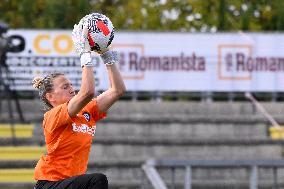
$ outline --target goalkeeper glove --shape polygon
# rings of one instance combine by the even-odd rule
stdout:
[[[111,51],[109,50],[100,55],[105,65],[111,65],[118,62],[118,53],[115,51]]]
[[[88,39],[88,26],[86,22],[83,23],[81,20],[78,25],[76,23],[72,32],[72,38],[74,45],[76,53],[80,56],[81,67],[86,66],[93,66],[92,60],[91,57],[91,53],[89,44]]]

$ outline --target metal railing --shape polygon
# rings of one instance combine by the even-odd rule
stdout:
[[[185,170],[184,185],[184,189],[192,189],[192,168],[249,168],[250,172],[249,185],[249,189],[258,189],[258,168],[272,168],[273,172],[273,188],[276,189],[278,188],[277,171],[278,168],[284,168],[284,160],[148,160],[141,166],[144,172],[154,189],[168,189],[167,186],[159,174],[157,168],[171,168],[171,188],[175,188],[176,180],[175,182],[174,170],[177,168],[184,168]]]

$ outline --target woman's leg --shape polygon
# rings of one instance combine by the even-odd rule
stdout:
[[[58,181],[55,182],[51,181],[38,181],[34,189],[108,189],[108,182],[107,178],[104,174],[98,173],[94,173],[92,174],[86,174],[73,177]]]
[[[72,189],[108,189],[108,182],[107,178],[104,174],[98,173],[95,173],[91,174],[87,174],[78,176],[74,181],[72,187],[73,185]]]

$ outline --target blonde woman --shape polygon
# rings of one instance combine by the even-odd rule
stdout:
[[[72,37],[76,51],[80,57],[82,72],[82,80],[80,89],[77,94],[72,86],[71,82],[61,73],[56,73],[48,75],[42,78],[35,78],[33,82],[33,86],[38,89],[40,98],[49,109],[44,115],[44,119],[42,125],[46,141],[47,154],[42,156],[35,167],[35,173],[34,177],[37,182],[34,188],[41,189],[108,189],[108,181],[106,176],[100,173],[86,174],[88,159],[92,141],[96,127],[96,122],[105,117],[108,110],[119,98],[126,91],[125,86],[121,76],[116,66],[118,60],[118,56],[116,52],[108,50],[100,55],[106,67],[110,83],[110,87],[105,92],[94,98],[95,91],[94,78],[94,73],[90,50],[87,41],[87,25],[80,26],[75,25],[72,33]]]

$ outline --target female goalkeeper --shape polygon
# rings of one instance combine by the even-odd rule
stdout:
[[[110,85],[109,89],[95,98],[94,97],[94,73],[90,50],[87,40],[87,25],[79,26],[75,25],[72,33],[72,37],[76,52],[80,55],[80,59],[82,70],[82,83],[79,91],[76,95],[71,83],[63,74],[59,73],[51,74],[43,78],[35,78],[32,85],[39,90],[40,99],[51,109],[44,114],[43,127],[47,151],[47,154],[41,157],[35,168],[35,173],[34,177],[37,182],[33,189],[108,189],[108,181],[106,176],[100,173],[86,174],[88,159],[93,136],[94,136],[96,127],[96,122],[106,116],[106,112],[125,91],[125,86],[121,76],[115,64],[118,62],[118,56],[116,52],[112,51],[106,51],[100,55],[107,68]]]

